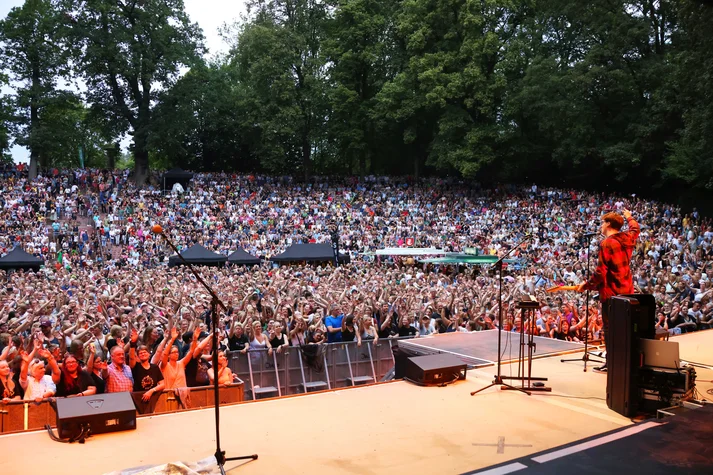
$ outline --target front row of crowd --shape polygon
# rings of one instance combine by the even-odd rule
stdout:
[[[126,329],[119,325],[107,326],[79,321],[67,332],[56,332],[51,318],[40,318],[39,331],[29,336],[0,334],[0,389],[2,401],[25,400],[40,402],[48,398],[86,396],[107,392],[132,392],[136,402],[148,402],[160,391],[212,385],[216,376],[220,385],[229,385],[238,379],[228,366],[228,354],[245,354],[250,350],[282,352],[285,347],[351,341],[373,340],[376,345],[380,338],[425,336],[433,333],[466,332],[497,328],[497,307],[475,319],[470,310],[435,298],[418,317],[407,317],[401,302],[374,304],[341,309],[339,305],[319,302],[325,311],[314,313],[285,308],[268,320],[269,312],[257,312],[259,295],[255,294],[245,310],[222,316],[217,338],[219,342],[217,376],[212,364],[212,337],[209,311],[193,316],[186,314],[176,322],[169,316],[164,336],[156,326]],[[507,301],[503,304],[504,331],[524,332],[569,341],[582,341],[586,335],[592,342],[602,339],[602,318],[596,305],[592,305],[588,321],[584,317],[584,307],[558,298],[537,311],[531,321],[522,322],[518,311]],[[665,325],[657,321],[657,330],[666,331]],[[70,340],[69,346],[58,338]],[[309,301],[318,306],[311,296]]]

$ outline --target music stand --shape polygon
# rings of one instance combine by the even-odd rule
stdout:
[[[518,356],[518,376],[503,376],[503,379],[520,380],[523,385],[519,388],[515,387],[515,389],[524,389],[528,391],[548,392],[552,389],[544,385],[533,385],[531,381],[547,381],[549,378],[532,376],[532,364],[533,354],[536,349],[536,344],[534,340],[534,334],[537,328],[535,313],[540,307],[539,302],[533,299],[519,302],[517,306],[521,311],[520,346]],[[527,343],[525,340],[524,330],[526,317],[527,319],[528,330]],[[507,390],[512,390],[513,386],[504,386],[500,389]],[[525,346],[529,347],[525,356]]]

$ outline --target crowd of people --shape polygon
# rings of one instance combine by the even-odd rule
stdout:
[[[234,381],[227,357],[247,357],[250,350],[283,352],[286,347],[402,337],[421,337],[436,333],[477,331],[497,328],[501,311],[504,331],[533,331],[542,336],[572,341],[600,340],[602,332],[601,312],[596,296],[570,292],[545,293],[551,286],[580,284],[596,265],[597,240],[586,236],[604,212],[629,209],[642,228],[632,261],[635,288],[657,298],[656,330],[676,334],[706,329],[713,325],[713,305],[709,276],[713,276],[713,224],[694,210],[687,215],[675,207],[643,199],[527,186],[482,187],[454,180],[378,178],[317,179],[306,184],[284,177],[240,176],[229,174],[196,174],[184,193],[163,192],[155,176],[152,185],[136,189],[126,172],[99,170],[53,170],[32,180],[13,167],[4,169],[0,178],[0,251],[3,255],[18,246],[47,262],[39,272],[17,270],[4,276],[0,317],[0,388],[3,400],[32,400],[130,390],[145,402],[161,391],[209,384],[216,376],[222,385]],[[201,267],[200,272],[227,305],[216,330],[210,326],[209,297],[187,268],[166,266],[170,254],[165,243],[149,231],[158,223],[181,249],[197,243],[225,255],[239,248],[266,260],[256,267]],[[524,265],[505,269],[501,307],[497,275],[485,266],[434,266],[405,258],[373,255],[377,249],[408,246],[458,251],[473,247],[480,254],[501,255],[510,250]],[[267,260],[294,243],[329,242],[335,228],[341,248],[351,254],[351,263],[336,268],[331,263],[278,266]],[[534,295],[542,306],[531,321],[522,321],[514,305],[525,295]],[[217,370],[211,367],[211,333],[216,332],[221,345]],[[528,232],[534,236],[523,246],[517,245]]]

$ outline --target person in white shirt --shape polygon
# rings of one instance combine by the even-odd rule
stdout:
[[[696,293],[694,298],[696,303],[697,302],[701,302],[701,301],[706,295],[710,293],[710,290],[708,289],[706,281],[700,279],[699,284],[700,288],[696,289]]]
[[[20,377],[20,383],[25,392],[24,400],[40,402],[44,399],[51,397],[56,393],[56,386],[51,376],[45,374],[46,369],[44,361],[37,359],[32,359],[36,352],[42,357],[47,359],[53,372],[59,373],[59,368],[54,358],[48,350],[42,349],[40,340],[35,340],[35,347],[29,355],[25,352],[21,352],[22,362]]]

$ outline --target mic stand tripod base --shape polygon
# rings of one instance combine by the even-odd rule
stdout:
[[[545,386],[537,386],[527,385],[529,386],[516,387],[504,384],[501,388],[503,390],[518,390],[526,392],[528,391],[545,392],[550,392],[553,390],[549,387]],[[538,378],[534,377],[530,380],[547,380],[547,378]]]
[[[254,454],[246,456],[241,456],[225,458],[225,451],[219,451],[221,452],[216,452],[215,456],[222,475],[227,475],[224,468],[224,464],[229,461],[248,460],[257,460],[259,455]]]
[[[471,396],[481,392],[494,386],[500,385],[501,389],[514,390],[522,392],[528,395],[531,395],[527,389],[514,387],[503,381],[503,377],[496,375],[492,383],[478,390],[471,392]]]
[[[503,376],[502,379],[526,380],[539,381],[547,381],[548,379],[549,378],[543,377],[532,377],[512,376]]]
[[[584,366],[583,371],[586,372],[587,370],[587,362],[591,361],[595,363],[599,363],[602,364],[606,362],[600,360],[591,358],[588,351],[585,351],[584,355],[580,358],[568,359],[562,359],[559,361],[563,363],[566,362],[579,362],[581,361],[585,363]]]

